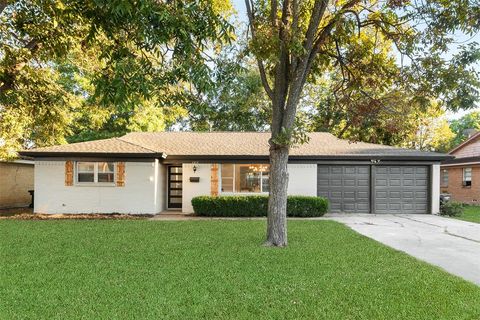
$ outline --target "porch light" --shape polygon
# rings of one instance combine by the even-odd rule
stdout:
[[[195,164],[193,167],[193,171],[195,174],[197,170],[197,166]]]

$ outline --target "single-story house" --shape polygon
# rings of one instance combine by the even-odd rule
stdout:
[[[29,190],[33,190],[34,184],[34,161],[30,160],[19,159],[10,161],[2,160],[0,158],[0,209],[8,208],[27,207],[31,204],[32,200]]]
[[[191,198],[202,195],[237,195],[269,194],[269,166],[268,161],[270,133],[238,132],[160,132],[156,133],[129,133],[122,137],[28,150],[20,154],[35,158],[35,213],[111,213],[156,214],[168,210],[178,210],[188,214],[193,211]],[[443,154],[359,142],[355,143],[339,139],[328,133],[311,133],[309,142],[291,149],[288,168],[289,174],[288,193],[294,195],[322,196],[330,199],[330,212],[387,213],[439,213],[440,162],[450,157]]]
[[[450,151],[449,154],[455,158],[444,160],[441,165],[441,192],[450,194],[452,200],[473,204],[480,204],[480,131]]]

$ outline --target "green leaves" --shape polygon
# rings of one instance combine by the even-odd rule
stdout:
[[[212,84],[207,51],[230,40],[233,31],[227,20],[231,11],[230,1],[169,1],[139,0],[90,1],[68,0],[17,0],[9,2],[0,15],[0,122],[4,129],[0,134],[0,140],[8,140],[8,151],[0,145],[0,149],[9,154],[16,149],[65,142],[65,138],[72,134],[71,140],[96,137],[95,130],[101,130],[98,136],[123,134],[127,130],[163,130],[176,119],[185,115],[185,109],[178,107],[179,102],[189,97],[191,88],[198,92],[208,91]],[[22,114],[17,120],[13,115]]]

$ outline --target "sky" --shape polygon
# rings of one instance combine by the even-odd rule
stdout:
[[[461,34],[457,34],[455,37],[455,44],[452,44],[450,50],[450,54],[455,53],[456,49],[459,45],[464,45],[469,43],[474,42],[480,43],[480,33],[472,37]],[[243,23],[247,23],[248,19],[247,18],[245,4],[244,0],[232,0],[233,5],[237,12],[238,19]],[[457,119],[470,112],[474,110],[476,111],[480,111],[480,107],[472,109],[459,111],[455,113],[453,112],[447,112],[446,116],[449,119]],[[480,64],[477,69],[480,73]]]

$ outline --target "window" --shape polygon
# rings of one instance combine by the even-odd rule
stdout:
[[[225,164],[221,165],[221,191],[224,192],[232,192],[235,190],[233,189],[234,183],[234,165],[232,164]]]
[[[89,184],[93,183],[106,184],[114,184],[115,174],[115,164],[112,162],[76,162],[76,182],[80,184],[86,183]]]
[[[448,173],[448,169],[443,169],[442,171],[441,184],[443,187],[447,187],[448,185],[448,178],[449,180]]]
[[[269,165],[265,164],[221,164],[221,192],[251,193],[264,193],[269,192]]]
[[[470,168],[463,168],[463,186],[469,187],[470,185],[471,187],[472,175],[472,169]]]

